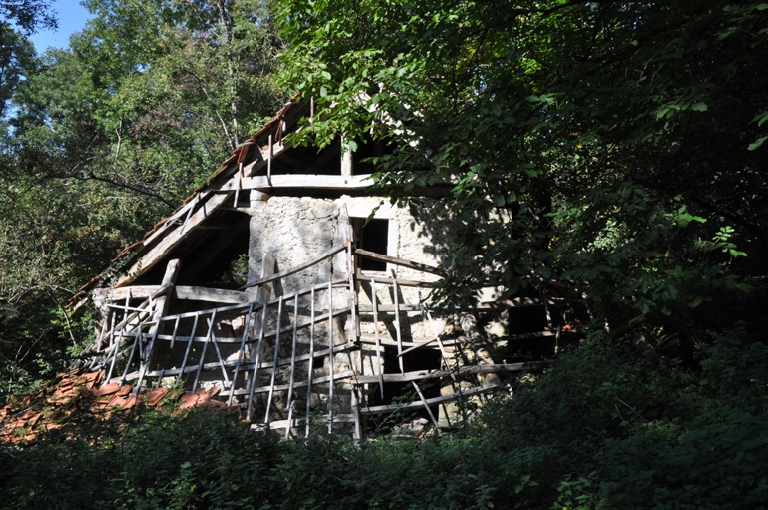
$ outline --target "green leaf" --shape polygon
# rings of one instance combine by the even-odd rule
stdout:
[[[498,207],[502,207],[504,206],[506,202],[504,196],[498,193],[493,195],[493,200],[492,198],[494,204]]]
[[[768,140],[768,136],[764,136],[756,140],[756,141],[749,145],[747,149],[751,151],[755,150],[760,147],[764,143],[767,138]]]
[[[706,104],[702,102],[697,102],[692,104],[690,108],[694,111],[698,111],[703,112],[708,110],[708,108]]]

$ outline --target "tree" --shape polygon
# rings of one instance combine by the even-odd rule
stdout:
[[[50,2],[46,0],[5,0],[0,3],[0,24],[4,27],[10,27],[10,25],[15,25],[20,28],[23,35],[28,35],[36,30],[40,28],[57,28],[57,22],[55,17],[55,13],[50,10]]]
[[[766,81],[759,69],[768,51],[765,4],[733,5],[723,1],[665,3],[545,1],[507,2],[502,0],[446,2],[357,1],[350,5],[321,1],[281,0],[280,21],[291,48],[286,52],[284,79],[306,97],[313,96],[322,115],[315,118],[312,134],[321,144],[340,131],[353,136],[367,130],[383,141],[397,141],[394,154],[379,159],[378,186],[396,200],[409,202],[422,185],[443,183],[450,188],[445,205],[456,213],[453,273],[443,290],[443,297],[469,296],[474,288],[490,284],[503,285],[509,296],[526,285],[556,282],[588,291],[598,317],[615,325],[641,312],[663,313],[684,321],[693,314],[712,319],[707,303],[762,281],[766,207],[759,191],[764,184]]]
[[[63,369],[90,335],[87,316],[74,321],[62,307],[83,283],[104,271],[118,252],[142,237],[161,218],[166,217],[199,185],[205,181],[266,116],[273,114],[284,99],[270,79],[282,43],[272,26],[267,3],[253,0],[190,3],[179,0],[93,0],[87,4],[94,16],[83,31],[71,38],[68,50],[51,49],[36,60],[24,61],[26,77],[9,84],[6,96],[12,98],[12,109],[6,110],[8,128],[0,142],[3,164],[0,174],[0,303],[18,313],[0,319],[0,366],[0,395],[20,390]]]

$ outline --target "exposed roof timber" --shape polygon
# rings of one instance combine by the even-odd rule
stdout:
[[[272,188],[293,188],[316,189],[364,189],[372,186],[371,175],[354,175],[350,176],[332,175],[300,175],[287,175],[257,176],[243,179],[240,183],[240,190],[249,190],[254,189],[267,191]],[[222,187],[222,191],[234,191],[238,185],[236,181],[231,181]]]
[[[182,233],[190,227],[189,222],[199,204],[206,201],[207,214],[226,203],[229,193],[224,198],[218,196],[222,182],[227,183],[239,174],[242,164],[242,175],[248,177],[267,165],[271,150],[271,158],[278,156],[287,147],[283,140],[284,136],[296,127],[299,119],[310,113],[310,101],[300,102],[297,94],[268,122],[254,135],[236,150],[208,180],[206,184],[200,187],[169,217],[157,223],[153,229],[146,234],[144,239],[128,247],[114,258],[113,262],[133,256],[133,262],[127,276],[122,276],[117,285],[127,285],[159,260],[177,244],[172,238],[184,238],[177,234],[180,227]],[[80,288],[76,294],[70,298],[68,306],[79,308],[84,302],[81,298],[84,292],[96,285],[104,277],[103,273],[96,276]],[[257,151],[250,150],[254,146],[259,147]],[[270,139],[277,143],[270,144]]]
[[[204,221],[219,207],[232,198],[232,192],[214,194],[207,200],[203,202],[198,210],[190,215],[184,223],[167,232],[164,238],[160,239],[156,245],[140,256],[138,260],[134,262],[124,275],[119,278],[116,286],[120,287],[128,285],[134,281],[139,276],[151,268],[185,239],[183,232],[196,227]]]

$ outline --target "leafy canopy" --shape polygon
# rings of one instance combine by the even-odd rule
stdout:
[[[501,284],[511,293],[532,283],[555,280],[588,291],[602,317],[621,318],[641,312],[688,313],[722,292],[747,289],[763,273],[742,256],[760,253],[766,230],[766,207],[759,191],[764,184],[766,81],[762,68],[768,49],[765,3],[731,5],[726,1],[690,2],[463,1],[443,2],[281,0],[279,19],[290,48],[285,55],[283,81],[316,101],[318,112],[310,135],[324,144],[337,132],[357,137],[366,131],[394,146],[394,154],[379,159],[378,186],[395,200],[409,202],[422,186],[443,183],[448,189],[445,206],[455,214],[454,279],[447,283],[446,296],[467,296],[480,285]]]

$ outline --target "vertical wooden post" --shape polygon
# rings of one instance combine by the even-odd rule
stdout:
[[[151,320],[155,323],[151,327],[148,335],[150,339],[141,361],[141,365],[139,377],[134,392],[139,393],[143,379],[147,371],[153,360],[153,350],[156,338],[160,330],[162,316],[167,315],[170,304],[170,297],[173,293],[174,287],[181,265],[180,259],[171,259],[168,264],[161,284],[160,293],[155,301],[155,306],[153,315]],[[141,336],[141,328],[139,328],[139,333]]]
[[[354,251],[354,234],[345,204],[341,206],[339,217],[339,225],[338,229],[342,235],[342,243],[346,246],[345,259],[345,266],[348,283],[347,300],[350,311],[350,315],[348,324],[349,336],[355,344],[359,345],[360,335],[357,283],[356,278],[357,270]],[[360,412],[360,406],[364,398],[364,387],[354,382],[351,394],[351,407],[354,417],[354,435],[355,439],[361,439],[363,434],[363,418]],[[350,354],[350,365],[354,374],[362,375],[363,370],[361,350]],[[351,152],[350,154],[350,176],[351,174]]]
[[[315,315],[315,287],[313,286],[310,292],[310,340],[308,367],[308,374],[306,396],[306,408],[305,417],[306,421],[305,426],[305,437],[309,437],[310,426],[311,396],[313,372],[314,358],[314,337]]]
[[[276,324],[272,371],[264,421],[265,424],[269,423],[269,414],[276,378],[278,363],[279,346],[281,322],[281,318],[283,302],[283,296],[280,296],[278,300],[278,308]]]
[[[245,347],[249,334],[253,311],[255,303],[251,303],[248,310],[245,325],[242,333],[242,337],[238,354],[236,365],[233,376],[231,390],[228,399],[227,405],[232,405],[233,397],[235,393],[237,382],[242,361],[245,357],[246,348]]]
[[[398,356],[399,368],[402,374],[404,374],[404,363],[402,353],[403,350],[402,345],[402,339],[400,318],[399,297],[399,291],[396,274],[394,268],[389,269],[393,280],[393,290],[395,310],[394,324],[397,338],[398,350]]]
[[[373,277],[370,284],[371,286],[371,295],[373,315],[375,344],[377,360],[380,391],[382,402],[384,399],[384,379],[383,381],[384,368],[381,353],[381,345],[379,332],[378,311],[378,302],[376,290],[376,283]]]
[[[298,306],[299,294],[297,291],[294,295],[294,310],[292,335],[291,356],[288,391],[286,400],[288,411],[288,424],[285,431],[285,438],[289,437],[291,427],[292,415],[294,406],[293,401],[293,389],[295,377],[296,353],[297,346]]]

